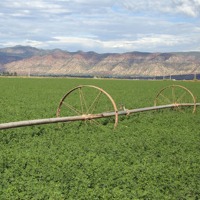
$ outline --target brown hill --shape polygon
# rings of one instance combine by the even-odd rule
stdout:
[[[100,54],[93,52],[84,52],[80,51],[76,52],[68,52],[57,49],[53,50],[43,50],[30,47],[17,46],[8,48],[0,49],[0,71],[7,71],[11,73],[18,72],[16,74],[25,75],[30,73],[34,75],[93,75],[95,76],[100,75],[141,76],[163,76],[175,74],[183,74],[200,73],[200,52],[171,53],[152,53],[132,52],[119,54],[115,53]]]

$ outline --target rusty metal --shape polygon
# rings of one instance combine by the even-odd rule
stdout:
[[[111,109],[114,111],[114,115],[115,119],[114,128],[117,126],[118,122],[118,110],[115,102],[111,96],[111,95],[106,92],[106,91],[99,87],[91,85],[81,85],[72,89],[64,95],[59,104],[56,114],[57,117],[60,117],[61,108],[62,108],[64,102],[69,96],[70,95],[74,92],[78,90],[80,97],[81,109],[80,111],[76,111],[76,109],[72,106],[68,105],[68,109],[73,109],[75,113],[76,112],[79,113],[83,116],[96,116],[94,115],[99,113],[95,113],[94,105],[99,101],[100,95],[103,94],[109,99],[109,103],[111,103],[113,108]],[[88,106],[84,105],[86,104],[82,89],[84,88],[92,88],[97,90],[98,91],[99,91],[97,96],[96,97],[92,102],[92,105]],[[83,120],[91,120],[91,118],[87,119],[87,118]],[[88,107],[88,108],[84,110],[83,107]],[[96,119],[95,117],[92,119]],[[94,109],[91,109],[92,108]]]
[[[83,120],[81,121],[87,120],[91,120],[100,118],[104,118],[114,116],[116,115],[116,112],[107,112],[103,113],[92,115],[91,114],[87,115],[77,116],[66,117],[62,117],[43,119],[31,120],[15,122],[12,122],[0,124],[0,130],[14,128],[28,126],[34,125],[38,125],[54,123],[65,122],[78,121]],[[141,108],[128,110],[128,109],[120,111],[118,111],[118,115],[128,115],[130,114],[142,112],[156,110],[170,108],[177,106],[173,104],[168,104],[170,105],[157,106]],[[188,104],[182,104],[178,106],[195,106],[192,104],[186,103]],[[197,106],[200,106],[200,103],[196,103]]]
[[[165,99],[166,100],[167,98],[168,103],[173,104],[174,106],[174,108],[180,108],[182,105],[182,107],[187,104],[189,105],[189,104],[193,106],[193,113],[195,113],[196,109],[196,99],[192,92],[190,90],[183,86],[179,85],[171,85],[163,88],[158,92],[154,101],[154,106],[156,106],[158,105],[158,101],[160,97]],[[181,95],[176,98],[175,97],[175,89],[180,91],[180,89],[184,91]],[[163,93],[167,90],[171,90],[171,98],[169,97],[164,96],[164,94]],[[182,104],[181,100],[182,100],[184,96],[190,97],[190,102],[183,102]]]
[[[115,122],[114,127],[116,127],[118,123],[118,115],[128,115],[134,113],[149,111],[162,109],[171,108],[190,106],[194,106],[193,113],[196,109],[196,106],[200,106],[200,103],[196,103],[196,100],[193,94],[186,88],[182,86],[178,85],[173,85],[173,86],[174,87],[178,87],[183,89],[188,92],[191,96],[193,100],[193,103],[189,103],[187,102],[183,103],[173,102],[170,104],[164,105],[154,105],[153,107],[149,107],[133,109],[127,109],[118,111],[115,103],[112,97],[106,92],[102,89],[98,87],[91,85],[83,85],[76,87],[69,91],[61,100],[58,107],[57,112],[57,118],[38,119],[34,120],[30,120],[14,122],[4,123],[0,124],[0,130],[14,128],[27,126],[36,125],[48,124],[55,123],[64,122],[81,121],[87,121],[97,119],[110,117],[114,116],[115,118]],[[81,115],[64,117],[60,117],[60,112],[64,101],[70,94],[76,90],[78,90],[84,87],[86,87],[93,88],[98,90],[105,95],[110,100],[113,107],[113,111],[111,112],[106,112],[91,114],[93,113],[82,113]],[[156,104],[157,99],[162,92],[166,89],[172,87],[172,86],[168,86],[168,87],[164,88],[158,93],[154,102],[154,104]],[[96,99],[93,102],[95,103]],[[89,108],[88,111],[90,110]]]
[[[85,120],[90,120],[94,119],[107,117],[114,116],[115,116],[115,112],[114,111],[111,115],[104,113],[92,115],[73,116],[69,117],[65,117],[49,118],[43,119],[29,120],[14,122],[12,122],[0,124],[0,130],[3,129],[15,128],[20,127],[35,125],[49,124],[54,123],[65,122]]]

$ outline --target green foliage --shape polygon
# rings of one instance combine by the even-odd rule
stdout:
[[[121,116],[119,126],[114,131],[106,126],[99,128],[93,124],[89,125],[82,123],[66,123],[62,128],[57,124],[38,126],[26,127],[0,131],[0,199],[50,199],[54,200],[71,199],[171,199],[187,199],[195,200],[200,199],[200,116],[199,107],[196,114],[189,112],[184,113],[171,110],[154,111],[126,116]],[[118,105],[123,104],[129,109],[152,106],[156,94],[161,88],[174,83],[166,81],[142,81],[75,79],[47,79],[0,78],[1,92],[1,102],[0,123],[30,119],[54,117],[60,100],[66,92],[80,84],[91,84],[101,87],[111,94]],[[195,95],[199,95],[200,82],[175,82],[190,89]]]

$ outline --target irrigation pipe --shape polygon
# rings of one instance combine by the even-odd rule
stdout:
[[[49,124],[63,122],[65,122],[80,121],[96,119],[100,118],[104,118],[114,116],[116,115],[116,112],[106,112],[98,114],[94,114],[75,116],[63,117],[51,118],[41,119],[29,120],[14,122],[4,123],[0,124],[0,130],[28,126],[36,125]],[[183,104],[179,104],[177,105],[173,104],[158,106],[149,107],[127,110],[118,111],[118,115],[126,115],[134,113],[149,111],[162,109],[171,108],[182,106],[194,106],[194,104],[192,103],[187,103]],[[200,106],[200,103],[196,103],[197,106]]]

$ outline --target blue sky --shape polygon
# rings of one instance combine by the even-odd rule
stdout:
[[[51,49],[58,48],[70,51],[95,51],[99,53],[112,52],[120,53],[133,51],[152,52],[166,52],[189,51],[200,51],[200,0],[33,0],[5,0],[0,2],[0,48],[8,47],[18,45],[26,45],[44,49]]]

